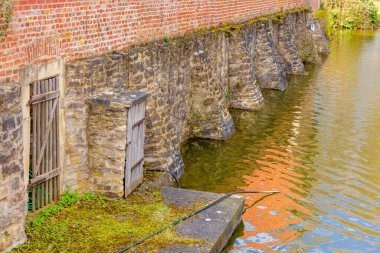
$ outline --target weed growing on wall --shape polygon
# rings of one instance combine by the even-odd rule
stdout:
[[[13,12],[11,2],[11,0],[0,0],[0,38],[2,37],[6,37],[9,26],[12,20]]]
[[[227,90],[226,94],[226,98],[230,100],[232,97],[232,92],[229,90]]]

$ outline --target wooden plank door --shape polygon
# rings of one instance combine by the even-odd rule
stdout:
[[[129,109],[128,114],[127,144],[126,157],[125,184],[125,198],[142,182],[143,176],[144,149],[144,131],[145,109],[146,105],[144,101],[135,105],[134,105]]]
[[[29,187],[31,191],[32,210],[34,211],[58,200],[60,195],[60,183],[59,176],[61,172],[59,157],[59,97],[60,97],[58,77],[54,77],[34,82],[31,86],[31,102],[32,123],[31,136],[32,143],[31,154],[32,158],[31,169],[31,177]]]

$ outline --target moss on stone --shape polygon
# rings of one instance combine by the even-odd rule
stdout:
[[[286,17],[285,12],[280,12],[272,16],[271,17],[272,22],[276,24],[281,24],[285,23]]]
[[[313,11],[307,6],[301,6],[303,7],[294,8],[287,11],[285,12],[288,13],[296,13],[303,12],[310,13]]]
[[[221,31],[225,32],[227,36],[233,36],[236,31],[239,32],[245,25],[250,24],[250,25],[261,22],[268,22],[270,18],[274,24],[280,24],[284,23],[286,18],[286,14],[291,14],[304,12],[309,13],[313,11],[307,6],[303,6],[301,7],[295,8],[284,11],[284,10],[279,11],[269,15],[260,16],[240,23],[224,23],[217,26],[209,27],[203,27],[195,29],[188,33],[184,35],[176,37],[170,38],[166,36],[162,37],[162,40],[154,41],[147,41],[132,45],[128,46],[125,50],[130,50],[138,48],[144,48],[162,43],[167,44],[175,44],[179,41],[188,39],[193,37],[197,35],[199,36],[203,35],[207,33]],[[103,54],[107,56],[107,54]]]
[[[181,37],[175,39],[181,39],[191,37],[195,35],[201,35],[209,32],[224,31],[228,36],[232,36],[235,31],[239,31],[247,24],[252,24],[260,22],[268,22],[270,18],[274,23],[284,23],[286,18],[286,14],[293,13],[305,12],[310,13],[311,9],[306,6],[302,6],[304,7],[295,8],[288,10],[284,11],[282,10],[278,12],[268,15],[257,17],[241,23],[224,23],[216,27],[206,28],[199,28]]]
[[[96,196],[91,198],[81,198],[74,204],[47,218],[43,224],[33,224],[33,220],[29,220],[26,229],[28,237],[28,242],[16,248],[11,252],[114,252],[132,243],[165,226],[175,220],[192,211],[185,208],[180,209],[175,207],[164,204],[160,192],[151,192],[146,190],[131,194],[127,199],[121,199],[115,200],[100,196]],[[166,231],[148,240],[143,244],[137,247],[136,250],[153,252],[159,249],[175,244],[184,244],[205,243],[191,238],[180,237],[175,233],[174,228]]]

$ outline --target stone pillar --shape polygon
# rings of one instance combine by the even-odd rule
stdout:
[[[89,112],[89,116],[87,130],[89,149],[88,164],[91,190],[96,193],[103,194],[113,197],[124,197],[124,186],[126,159],[126,150],[127,146],[128,112],[130,107],[141,100],[145,100],[148,94],[143,92],[123,91],[119,92],[104,92],[91,97],[88,102],[90,107]]]
[[[256,38],[257,32],[256,25],[249,24],[230,32],[229,41],[228,74],[229,98],[232,108],[248,110],[258,110],[262,108],[264,100],[261,91],[256,82],[255,74],[256,52]]]
[[[27,212],[27,193],[24,179],[23,158],[22,120],[22,112],[20,98],[20,85],[16,84],[0,84],[0,162],[0,251],[1,252],[5,251],[17,245],[26,241],[25,228],[25,220]]]

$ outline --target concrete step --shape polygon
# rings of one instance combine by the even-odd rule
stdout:
[[[232,196],[206,210],[181,223],[176,228],[176,233],[180,236],[193,238],[201,241],[205,243],[185,245],[181,244],[173,245],[165,249],[162,249],[158,252],[165,253],[173,252],[192,253],[221,252],[237,227],[241,222],[244,205],[244,198],[241,196]],[[220,194],[168,187],[162,187],[162,195],[166,204],[174,205],[180,208],[189,208],[202,207],[212,201],[223,196],[223,194]]]

